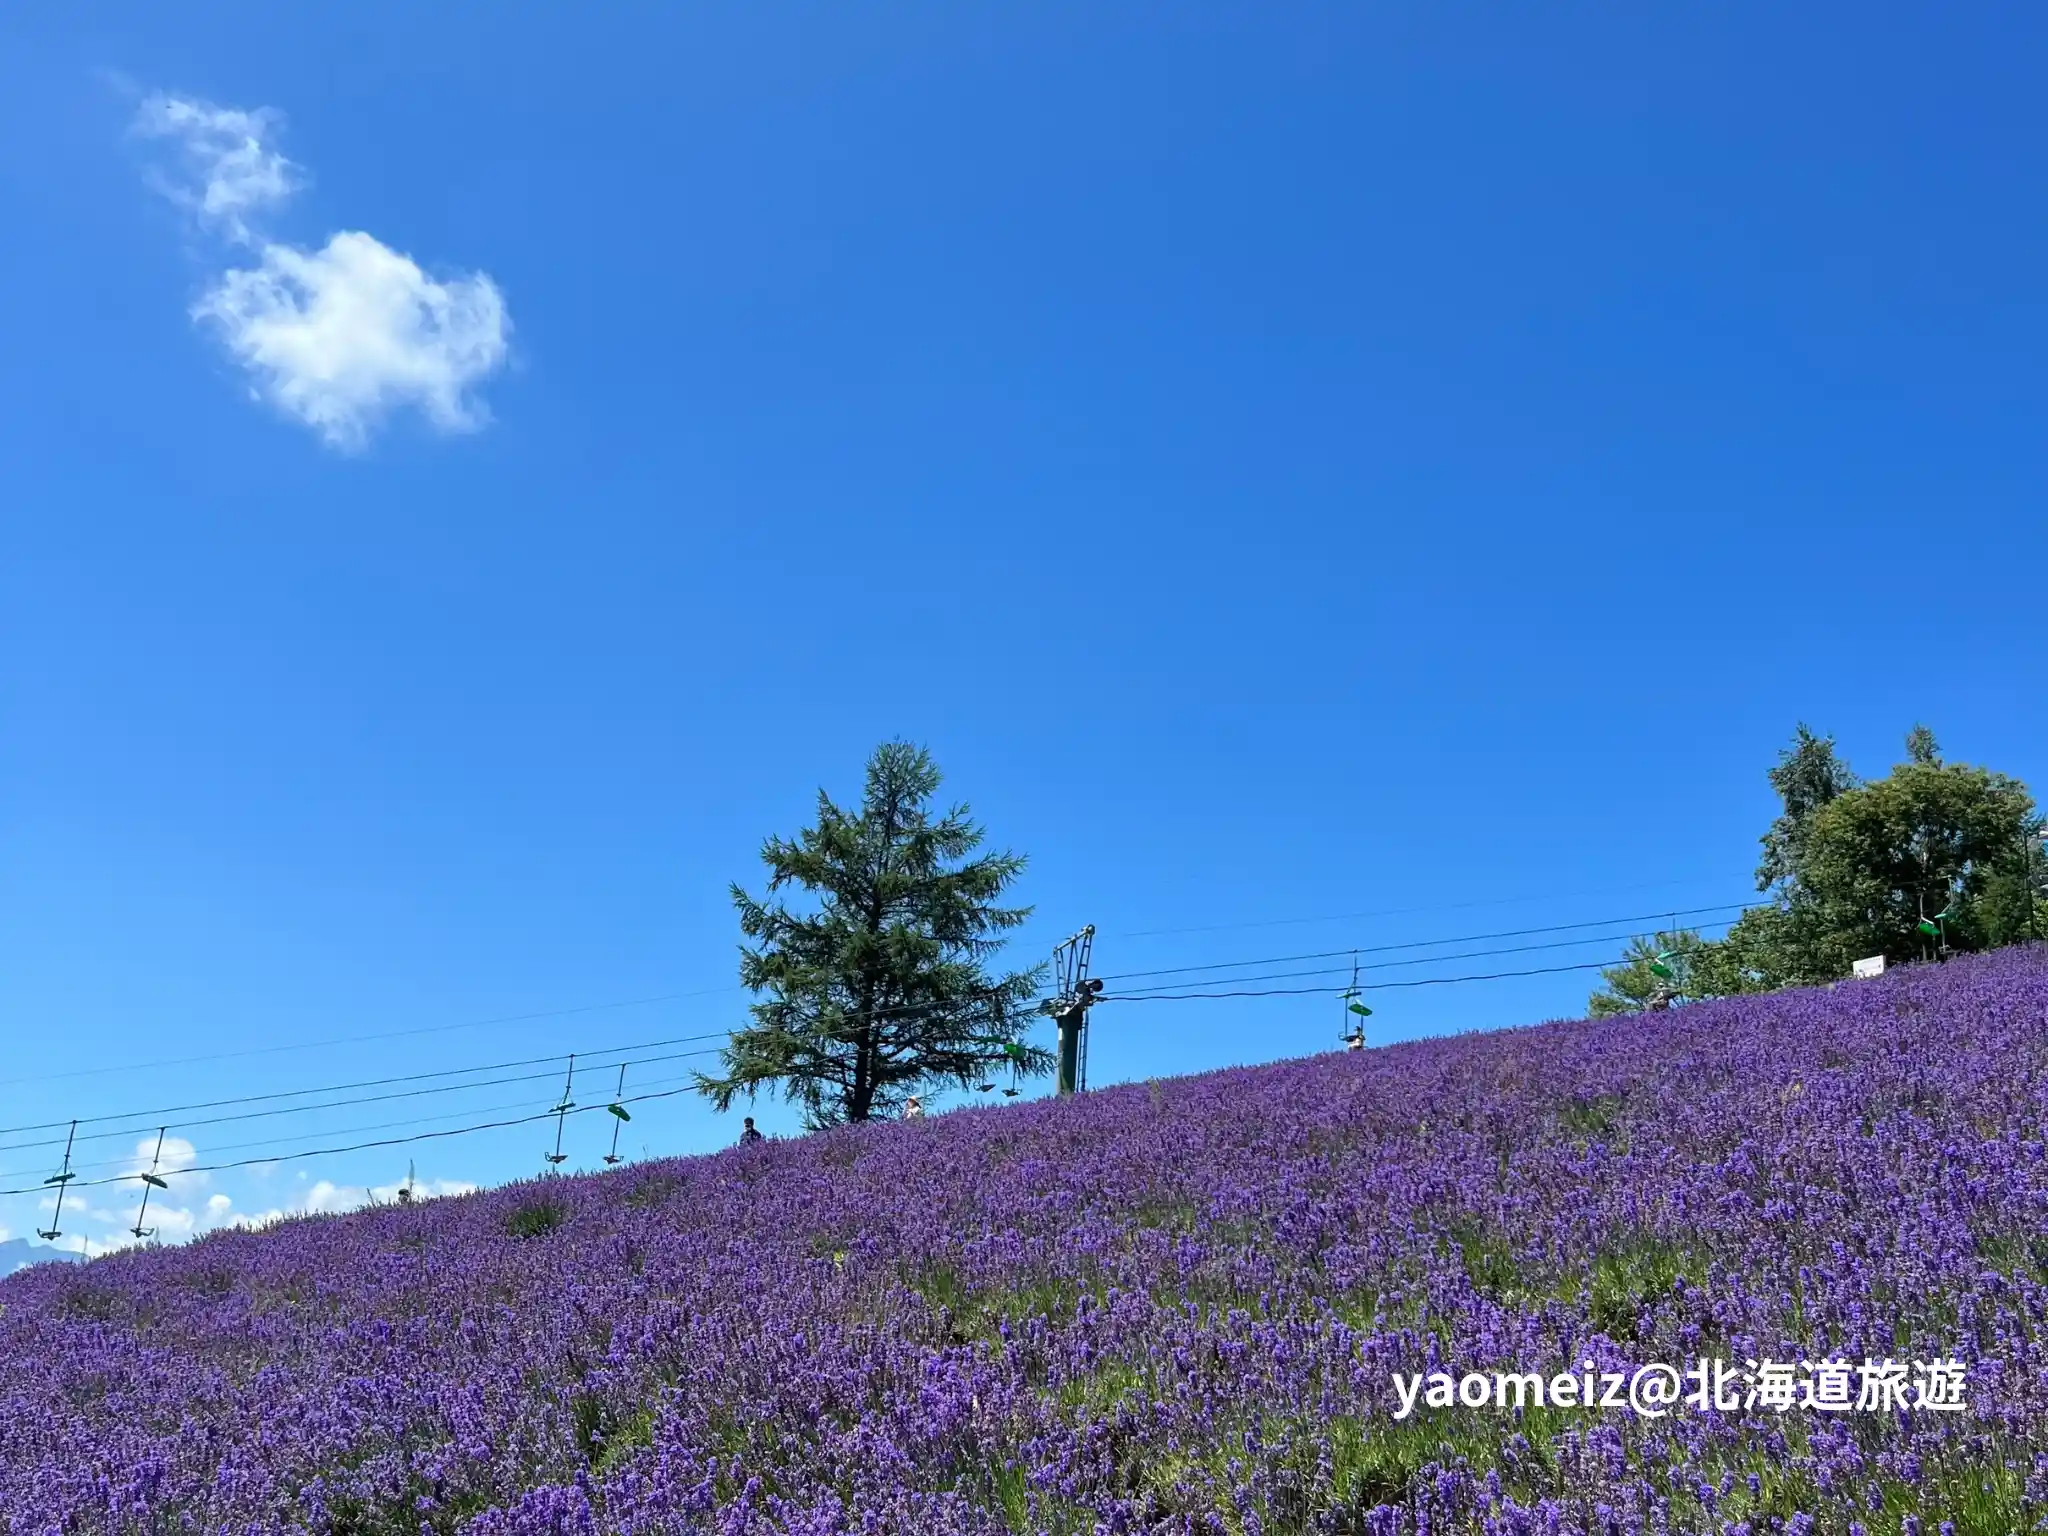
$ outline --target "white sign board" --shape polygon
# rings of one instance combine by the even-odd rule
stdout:
[[[1853,976],[1857,978],[1868,978],[1881,975],[1885,968],[1885,957],[1881,955],[1854,961],[1852,967]]]

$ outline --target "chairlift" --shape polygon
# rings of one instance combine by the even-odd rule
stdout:
[[[1349,1049],[1363,1049],[1364,1020],[1372,1015],[1372,1010],[1361,1001],[1362,991],[1359,982],[1359,965],[1355,954],[1351,985],[1339,995],[1346,1011],[1340,1039]]]
[[[607,1107],[607,1112],[614,1117],[614,1130],[611,1148],[603,1160],[607,1165],[615,1165],[624,1160],[617,1150],[619,1132],[622,1125],[632,1119],[629,1113],[623,1106],[623,1090],[626,1067],[622,1062],[620,1069],[619,1083],[613,1100]]]
[[[54,1242],[61,1234],[61,1212],[67,1186],[76,1176],[70,1165],[77,1121],[73,1120],[70,1127],[62,1168],[59,1173],[44,1180],[44,1186],[57,1186],[58,1193],[52,1220],[52,1227],[48,1230],[37,1229],[37,1235],[47,1242]]]
[[[1017,1042],[988,1037],[978,1043],[999,1048],[1002,1054],[1010,1058],[1013,1073],[1023,1065],[1026,1057],[1025,1047]],[[976,1091],[985,1094],[995,1091],[998,1084],[986,1080],[975,1085]],[[1020,1090],[1014,1086],[1002,1088],[1003,1096],[1007,1098],[1018,1097]]]
[[[1933,958],[1937,963],[1944,960],[1948,952],[1944,924],[1952,915],[1951,905],[1944,905],[1943,909],[1931,917],[1923,915],[1916,924],[1916,932],[1933,940]]]
[[[1931,918],[1923,917],[1916,924],[1917,931],[1924,935],[1940,940],[1943,936],[1942,923],[1952,915],[1947,906]]]
[[[151,1190],[156,1189],[168,1190],[167,1182],[158,1175],[162,1148],[167,1128],[160,1128],[159,1139],[149,1171],[138,1174],[144,1186],[142,1198],[135,1225],[129,1230],[139,1242],[154,1236],[157,1229],[143,1227]]]
[[[562,1149],[563,1130],[567,1113],[576,1107],[571,1096],[573,1088],[574,1054],[568,1058],[568,1069],[562,1100],[549,1113],[555,1116],[558,1122],[557,1137],[554,1153],[544,1155],[547,1162],[557,1168],[568,1156]]]

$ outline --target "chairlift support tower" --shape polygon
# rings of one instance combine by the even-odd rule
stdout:
[[[1060,990],[1043,1006],[1055,1019],[1058,1029],[1056,1094],[1066,1096],[1086,1089],[1086,1040],[1088,1011],[1103,990],[1103,982],[1088,978],[1094,932],[1092,923],[1056,947],[1053,953],[1053,966]]]

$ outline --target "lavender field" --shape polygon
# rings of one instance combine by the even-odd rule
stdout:
[[[1918,1532],[1989,1536],[2041,1529],[2048,1484],[2048,956],[2009,953],[1827,990],[1438,1041],[957,1114],[353,1215],[25,1273],[0,1286],[0,1521],[13,1536],[92,1532],[571,1533],[1183,1533]],[[1423,1410],[1394,1423],[1391,1372],[1687,1361],[1952,1356],[1969,1364],[1967,1413],[1679,1412],[1655,1420],[1580,1408]]]

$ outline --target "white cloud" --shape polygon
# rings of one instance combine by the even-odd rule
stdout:
[[[366,1203],[367,1190],[363,1187],[347,1188],[321,1179],[312,1185],[304,1197],[302,1208],[310,1212],[324,1212],[346,1210]]]
[[[148,1209],[145,1229],[156,1242],[169,1242],[192,1235],[199,1229],[200,1220],[190,1208],[152,1204]]]
[[[396,1203],[406,1181],[402,1180],[375,1187],[338,1185],[322,1180],[314,1184],[302,1197],[300,1209],[311,1212],[331,1212],[357,1209],[371,1203],[386,1205]],[[422,1200],[472,1192],[476,1185],[450,1180],[416,1181],[413,1186],[413,1199]]]
[[[145,1214],[139,1186],[131,1195],[117,1185],[98,1192],[104,1199],[82,1191],[68,1198],[62,1210],[66,1233],[55,1245],[96,1255],[135,1245],[134,1227],[142,1223],[150,1241],[168,1242],[194,1235],[206,1225],[191,1208],[172,1204],[164,1191],[152,1191]],[[114,1229],[103,1238],[77,1233],[74,1224],[80,1221]],[[147,1156],[138,1159],[141,1167],[148,1167]],[[54,1208],[54,1201],[44,1200],[44,1208]]]
[[[83,1190],[66,1198],[62,1211],[63,1231],[52,1243],[52,1247],[95,1257],[132,1244],[132,1240],[115,1233],[101,1239],[79,1231],[75,1224],[80,1220],[112,1227],[125,1227],[135,1220],[135,1208],[131,1207],[124,1213],[115,1206],[94,1203]],[[46,1197],[39,1201],[41,1208],[55,1211],[55,1199]]]
[[[264,139],[281,125],[277,113],[219,108],[203,102],[157,95],[145,101],[137,114],[136,130],[150,137],[174,140],[180,152],[182,180],[160,182],[161,191],[242,242],[253,239],[246,218],[267,206],[280,203],[305,184],[298,167],[268,146]]]
[[[226,1226],[261,1228],[289,1218],[310,1214],[340,1214],[372,1205],[394,1205],[407,1181],[399,1180],[379,1186],[343,1185],[324,1179],[310,1182],[287,1203],[259,1211],[235,1212],[226,1196],[217,1194],[209,1199],[203,1230]],[[420,1201],[472,1193],[479,1186],[463,1181],[442,1179],[412,1182],[412,1199]],[[311,1178],[304,1169],[296,1175],[303,1181]]]
[[[180,177],[162,188],[211,231],[254,255],[255,263],[222,270],[191,309],[194,320],[212,327],[253,380],[254,395],[313,429],[331,448],[357,452],[394,412],[410,407],[445,434],[473,430],[490,419],[475,389],[507,361],[511,326],[502,293],[482,272],[435,279],[413,259],[363,231],[340,231],[316,250],[267,237],[258,219],[304,185],[301,170],[270,146],[280,120],[274,112],[241,110],[159,95],[144,102],[136,126],[149,137],[172,140],[178,147]]]
[[[342,232],[316,252],[275,244],[264,245],[258,267],[229,271],[194,307],[194,317],[216,325],[229,349],[257,380],[257,393],[315,430],[332,448],[357,451],[392,409],[411,404],[444,433],[473,430],[489,418],[471,391],[505,360],[508,328],[503,299],[488,277],[477,275],[436,282],[411,260],[363,232]]]
[[[134,1176],[153,1170],[161,1176],[179,1175],[181,1189],[208,1182],[209,1175],[203,1172],[185,1173],[197,1160],[198,1154],[194,1143],[184,1138],[166,1137],[162,1139],[160,1157],[156,1137],[146,1137],[138,1141],[123,1176]]]
[[[175,1243],[221,1228],[261,1228],[289,1218],[311,1214],[342,1214],[371,1204],[396,1205],[407,1178],[372,1186],[339,1184],[296,1169],[297,1187],[287,1189],[285,1201],[259,1210],[237,1210],[234,1197],[223,1191],[211,1192],[202,1203],[178,1204],[162,1190],[152,1192],[144,1225],[151,1243]],[[62,1211],[66,1230],[55,1246],[94,1257],[138,1246],[133,1233],[140,1208],[140,1188],[116,1185],[69,1192]],[[187,1140],[166,1138],[162,1170],[173,1177],[173,1191],[199,1183],[206,1176],[178,1171],[191,1165],[200,1154]],[[473,1193],[478,1185],[453,1179],[411,1180],[412,1199],[422,1201]],[[131,1172],[147,1168],[156,1148],[154,1136],[140,1143],[130,1164]],[[45,1212],[55,1208],[54,1194],[44,1193],[34,1201]],[[10,1234],[0,1225],[0,1240]]]

